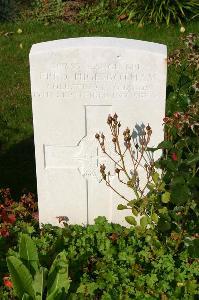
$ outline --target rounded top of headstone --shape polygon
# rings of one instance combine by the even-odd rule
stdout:
[[[135,49],[137,50],[151,52],[163,55],[167,55],[167,48],[165,45],[157,43],[143,41],[141,40],[127,39],[123,38],[105,37],[80,37],[78,38],[72,38],[56,40],[45,42],[34,44],[31,49],[30,55],[37,54],[48,51],[56,51],[61,50],[67,48],[85,48],[83,47],[99,48],[103,47],[108,48],[115,48]]]

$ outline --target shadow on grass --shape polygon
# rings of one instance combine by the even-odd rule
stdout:
[[[35,165],[34,142],[33,137],[31,137],[13,146],[5,153],[0,153],[0,188],[10,187],[12,191],[12,195],[18,197],[22,191],[26,191],[36,193],[37,189],[36,188],[36,178]]]

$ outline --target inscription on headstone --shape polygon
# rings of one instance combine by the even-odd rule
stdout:
[[[58,226],[58,216],[67,216],[71,224],[82,224],[93,223],[94,218],[100,215],[106,216],[110,222],[115,222],[125,225],[124,212],[116,210],[117,204],[122,202],[105,184],[100,183],[99,165],[104,162],[112,171],[115,167],[102,152],[94,137],[96,132],[103,131],[105,135],[109,136],[106,120],[109,113],[117,112],[124,127],[128,126],[132,128],[137,124],[150,124],[153,129],[153,137],[150,146],[157,145],[163,138],[162,119],[164,115],[165,105],[166,75],[166,47],[163,45],[140,41],[114,38],[93,38],[81,38],[61,40],[32,45],[30,56],[31,85],[34,131],[40,223],[50,223]],[[112,180],[114,184],[118,184],[113,172]]]

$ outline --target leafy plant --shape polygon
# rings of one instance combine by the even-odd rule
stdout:
[[[124,150],[121,145],[120,129],[121,125],[116,114],[113,116],[108,116],[107,122],[110,128],[115,151],[115,156],[107,153],[105,142],[105,135],[96,133],[96,137],[102,150],[114,163],[116,167],[115,172],[118,176],[119,182],[132,190],[132,198],[128,199],[120,193],[119,188],[115,189],[110,180],[110,172],[103,163],[100,167],[100,171],[102,175],[102,179],[106,184],[110,188],[121,197],[122,204],[117,205],[119,210],[130,209],[132,214],[124,218],[130,224],[136,226],[136,231],[141,235],[146,234],[153,237],[157,236],[166,242],[177,251],[180,246],[189,247],[190,253],[193,257],[199,256],[195,251],[198,241],[196,237],[198,225],[197,221],[199,213],[198,209],[199,167],[199,105],[190,106],[186,114],[175,112],[172,118],[167,117],[164,119],[166,123],[166,139],[159,144],[157,148],[149,148],[148,145],[152,131],[149,124],[136,140],[140,142],[135,143],[135,133],[128,128],[123,132]],[[164,149],[165,155],[155,163],[148,151],[154,151]],[[141,168],[145,171],[146,178],[144,184],[142,179],[142,187],[138,169]],[[139,216],[140,220],[138,225],[136,217]],[[156,171],[161,167],[162,173]],[[128,156],[130,156],[131,162],[129,165]]]
[[[158,24],[165,23],[168,25],[173,22],[174,23],[179,23],[181,24],[183,20],[189,19],[191,18],[195,18],[199,16],[199,4],[197,0],[188,0],[190,1],[184,0],[179,1],[167,0],[156,0],[152,1],[146,0],[137,1],[133,0],[128,0],[125,7],[121,13],[121,15],[125,13],[127,14],[129,20],[135,20],[139,22],[139,24],[152,23]]]
[[[114,116],[109,115],[107,121],[112,137],[112,142],[114,146],[114,153],[112,156],[106,151],[105,138],[104,134],[96,134],[95,136],[102,150],[115,165],[115,172],[120,183],[125,185],[133,190],[133,195],[131,199],[129,199],[113,187],[110,178],[111,172],[106,171],[106,167],[104,164],[100,166],[100,170],[102,177],[106,184],[110,188],[121,197],[121,200],[125,200],[126,203],[118,205],[118,210],[130,209],[134,216],[143,215],[143,220],[146,220],[146,204],[145,197],[147,186],[152,182],[155,175],[154,162],[153,158],[148,151],[148,146],[152,132],[150,125],[141,127],[132,131],[127,127],[123,133],[123,143],[124,147],[122,146],[121,130],[121,124],[118,120],[117,114],[112,115]],[[133,225],[138,224],[133,216],[130,216],[126,217],[126,221]],[[145,183],[141,185],[140,176],[140,169],[144,172],[146,179]]]
[[[175,247],[177,248],[182,241],[189,247],[190,251],[193,250],[192,246],[198,243],[197,239],[198,223],[198,217],[199,213],[198,208],[198,202],[199,198],[198,194],[199,182],[199,106],[198,103],[190,105],[185,113],[176,112],[170,117],[165,118],[166,139],[164,143],[162,143],[162,149],[164,149],[165,155],[159,162],[164,174],[163,178],[167,189],[170,194],[168,202],[170,203],[168,213],[170,225],[171,235],[173,234],[178,241]]]
[[[6,188],[0,190],[0,264],[1,262],[0,276],[6,272],[6,268],[5,257],[9,247],[11,247],[16,244],[19,232],[29,233],[33,233],[38,226],[38,218],[37,203],[33,194],[31,193],[25,193],[20,197],[19,201],[15,201],[12,197],[10,189]]]
[[[148,0],[142,0],[138,1],[132,0],[117,0],[113,1],[107,0],[100,0],[90,4],[89,2],[80,12],[80,16],[82,20],[86,21],[99,22],[103,22],[109,19],[117,18],[119,21],[126,20],[131,23],[134,22],[141,26],[147,23],[151,23],[160,24],[165,23],[168,25],[171,23],[181,23],[190,19],[194,19],[198,18],[199,14],[199,5],[197,0],[183,0],[179,1],[165,0],[156,0],[152,1]]]
[[[175,79],[175,83],[170,82],[167,88],[167,113],[168,115],[177,111],[186,111],[189,104],[198,102],[199,88],[199,83],[198,79],[199,73],[199,35],[191,33],[181,38],[183,43],[181,48],[177,49],[168,57],[168,61],[169,71],[173,73]]]
[[[46,299],[50,300],[63,299],[67,293],[70,285],[70,280],[68,277],[68,262],[64,251],[58,254],[53,262],[51,267],[49,271],[39,265],[39,261],[38,256],[37,249],[34,243],[30,237],[26,234],[22,234],[20,239],[19,248],[19,254],[12,251],[8,254],[7,261],[8,269],[10,273],[12,282],[13,283],[14,293],[18,299],[28,299],[37,300],[42,299],[46,292],[45,289],[47,286],[47,294]]]
[[[32,293],[31,285],[36,292],[39,300],[41,296],[43,290],[43,300],[50,296],[44,286],[48,288],[53,287],[57,273],[59,268],[66,267],[58,278],[62,284],[66,287],[68,282],[67,278],[71,277],[70,286],[67,292],[67,299],[77,300],[82,299],[125,299],[160,299],[161,297],[165,299],[193,299],[198,292],[198,287],[196,281],[198,275],[198,264],[197,259],[191,259],[186,248],[181,248],[176,252],[164,242],[159,240],[156,234],[152,236],[149,230],[146,234],[139,235],[133,226],[130,228],[125,228],[117,224],[111,224],[103,217],[98,217],[95,221],[95,225],[89,225],[85,227],[77,225],[69,225],[65,224],[64,228],[55,227],[49,224],[44,226],[39,234],[32,239],[23,234],[20,238],[19,247],[19,252],[9,250],[8,257],[12,257],[10,271],[13,269],[17,279],[15,285],[11,275],[10,284],[4,288],[3,298],[9,290],[9,298],[4,299],[17,299],[13,292],[12,286],[18,285],[19,275],[15,269],[15,263],[22,270],[22,264],[28,273],[25,275],[31,274],[30,280],[25,282],[20,276],[21,285],[20,290]],[[65,254],[58,258],[59,262],[57,266],[57,256],[60,252]],[[47,279],[42,286],[41,280],[42,276]],[[53,293],[51,299],[57,299]],[[40,259],[45,255],[47,259]],[[35,253],[35,244],[38,249]],[[64,275],[68,272],[70,277]],[[32,283],[27,287],[27,282]],[[37,286],[33,283],[37,282]],[[65,299],[63,295],[61,299]]]

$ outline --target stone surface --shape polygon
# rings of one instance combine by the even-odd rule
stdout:
[[[60,40],[37,44],[33,45],[30,54],[30,68],[35,147],[40,223],[50,223],[58,226],[58,216],[68,216],[70,224],[82,224],[93,223],[94,218],[100,215],[106,216],[109,221],[126,225],[123,217],[126,212],[116,210],[117,205],[122,200],[103,183],[99,183],[100,179],[99,168],[100,163],[104,163],[113,170],[115,165],[102,153],[94,137],[96,132],[103,131],[106,136],[109,132],[106,120],[109,113],[117,113],[124,127],[128,126],[132,128],[149,123],[153,130],[151,146],[157,145],[163,138],[162,120],[165,112],[166,77],[166,49],[164,45],[134,40],[118,38],[106,38],[96,37],[92,38],[79,38]],[[112,172],[112,182],[117,186],[117,179]]]

